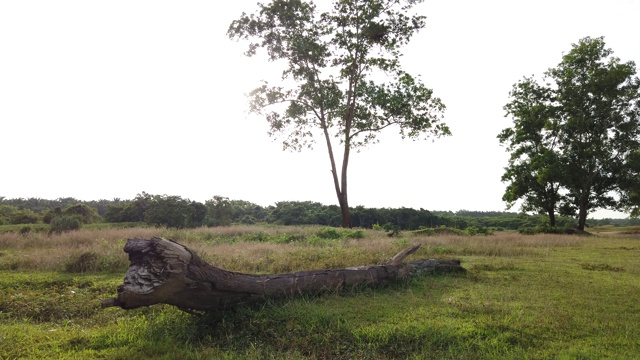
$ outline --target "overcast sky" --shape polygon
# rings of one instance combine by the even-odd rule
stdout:
[[[257,58],[245,58],[243,44],[227,39],[226,29],[243,12],[254,12],[257,0],[213,1],[35,1],[0,1],[0,197],[78,198],[82,200],[131,199],[141,192],[175,195],[202,202],[217,195],[267,206],[283,200],[312,201],[337,205],[325,148],[320,141],[314,150],[297,153],[283,152],[280,143],[268,137],[266,120],[247,114],[246,94],[263,79],[277,77],[280,69]],[[638,35],[639,0],[586,1],[582,0],[427,1],[414,9],[427,17],[427,27],[404,49],[403,64],[406,71],[421,78],[448,107],[444,117],[454,136],[428,141],[401,141],[396,130],[387,129],[379,143],[352,155],[349,173],[350,206],[422,208],[432,210],[456,210],[505,211],[501,198],[506,186],[500,180],[509,156],[496,138],[500,130],[512,124],[503,111],[511,86],[524,76],[539,75],[560,62],[562,54],[581,38],[604,36],[606,43],[622,61],[640,62],[640,39]],[[594,217],[619,217],[624,215],[599,211]]]

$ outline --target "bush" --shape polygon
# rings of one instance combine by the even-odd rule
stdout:
[[[26,225],[27,226],[22,226],[19,231],[19,234],[24,235],[26,235],[30,233],[32,229],[31,228],[30,226]]]
[[[348,230],[344,232],[344,235],[346,238],[359,239],[365,238],[365,234],[363,230],[359,229],[360,230]]]
[[[260,231],[255,233],[254,233],[247,236],[247,240],[249,241],[253,241],[264,242],[268,241],[270,237],[267,233]]]
[[[245,215],[241,217],[240,222],[243,224],[254,224],[257,222],[255,218],[256,217],[254,217],[250,215]]]
[[[302,242],[306,240],[306,236],[302,234],[282,234],[271,240],[272,242],[281,244],[285,243]]]
[[[10,215],[9,220],[11,224],[33,224],[37,223],[40,219],[39,215],[32,211],[27,209],[28,210],[20,210],[16,211]]]
[[[50,234],[54,233],[59,234],[63,232],[70,231],[79,230],[82,225],[82,219],[78,216],[72,216],[65,215],[57,217],[52,218],[49,231]]]
[[[392,237],[397,237],[401,235],[401,231],[400,226],[392,223],[386,223],[383,227],[386,232],[387,230],[387,236]]]
[[[340,233],[334,228],[324,228],[318,232],[317,235],[319,238],[326,239],[339,239],[342,237]]]
[[[53,219],[54,218],[58,216],[62,215],[62,209],[59,207],[57,207],[53,210],[49,210],[45,211],[42,217],[43,222],[47,224],[50,224]]]
[[[479,227],[472,226],[465,229],[464,232],[468,235],[473,235],[471,236],[480,235],[490,235],[493,233],[490,229],[482,227],[477,228]]]
[[[110,256],[100,255],[97,253],[90,251],[89,251],[78,254],[74,254],[64,263],[64,272],[69,273],[104,272],[120,272],[127,269],[129,265],[129,263],[126,257],[118,256]]]
[[[0,205],[0,225],[8,224],[9,222],[10,215],[19,210],[16,207],[8,205]]]
[[[95,253],[91,252],[85,252],[77,256],[71,258],[65,265],[65,272],[70,273],[82,273],[95,270],[98,260],[99,256]]]
[[[538,233],[538,231],[536,228],[532,227],[522,227],[518,228],[518,230],[519,233],[525,235],[534,235]]]
[[[526,235],[532,235],[544,233],[545,234],[566,234],[568,235],[581,233],[578,230],[570,227],[565,227],[551,226],[547,223],[543,223],[535,227],[522,227],[518,229],[518,233]]]
[[[87,224],[101,221],[101,218],[98,213],[96,209],[90,206],[84,204],[78,203],[79,204],[70,205],[66,207],[62,210],[62,215],[71,216],[77,216],[83,224]]]
[[[435,229],[433,228],[429,228],[422,226],[419,229],[414,231],[414,235],[432,236],[435,235]]]

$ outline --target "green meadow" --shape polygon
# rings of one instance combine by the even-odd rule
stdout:
[[[502,231],[486,236],[466,236],[458,233],[428,235],[405,232],[391,238],[383,231],[363,229],[348,230],[308,226],[260,226],[256,225],[182,230],[155,228],[95,228],[59,234],[0,232],[0,359],[475,359],[640,359],[640,235],[633,229],[607,228],[593,229],[592,235],[524,235]],[[123,248],[127,238],[163,236],[186,245],[216,267],[251,273],[272,273],[378,264],[414,242],[423,245],[411,258],[459,258],[467,273],[427,275],[376,288],[360,288],[338,293],[270,300],[259,305],[197,316],[163,305],[126,311],[118,308],[101,309],[101,301],[115,296],[129,265]]]

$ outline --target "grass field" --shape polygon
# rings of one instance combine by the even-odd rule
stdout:
[[[237,226],[225,228],[177,230],[147,228],[89,229],[60,235],[0,233],[0,359],[386,359],[640,359],[640,236],[633,231],[600,232],[594,236],[542,235],[527,236],[505,232],[487,236],[438,235],[426,238],[407,233],[392,239],[382,231],[326,229],[318,227]],[[127,311],[117,308],[100,309],[101,302],[113,296],[129,265],[122,248],[127,238],[162,236],[185,244],[215,266],[235,271],[269,273],[378,264],[412,243],[424,244],[412,258],[460,258],[467,274],[425,276],[404,281],[386,287],[270,301],[260,306],[196,317],[164,305]]]

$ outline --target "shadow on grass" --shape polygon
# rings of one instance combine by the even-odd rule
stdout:
[[[149,344],[172,343],[179,349],[196,348],[200,351],[221,351],[242,358],[249,355],[262,357],[287,358],[405,358],[412,355],[448,351],[452,347],[459,347],[460,337],[456,331],[432,322],[416,314],[448,306],[445,300],[446,294],[473,280],[464,274],[442,274],[415,278],[380,287],[362,287],[346,291],[315,295],[302,295],[290,298],[272,299],[250,306],[241,306],[222,312],[209,312],[199,316],[192,316],[172,308],[166,308],[149,321],[145,332],[140,334]]]

